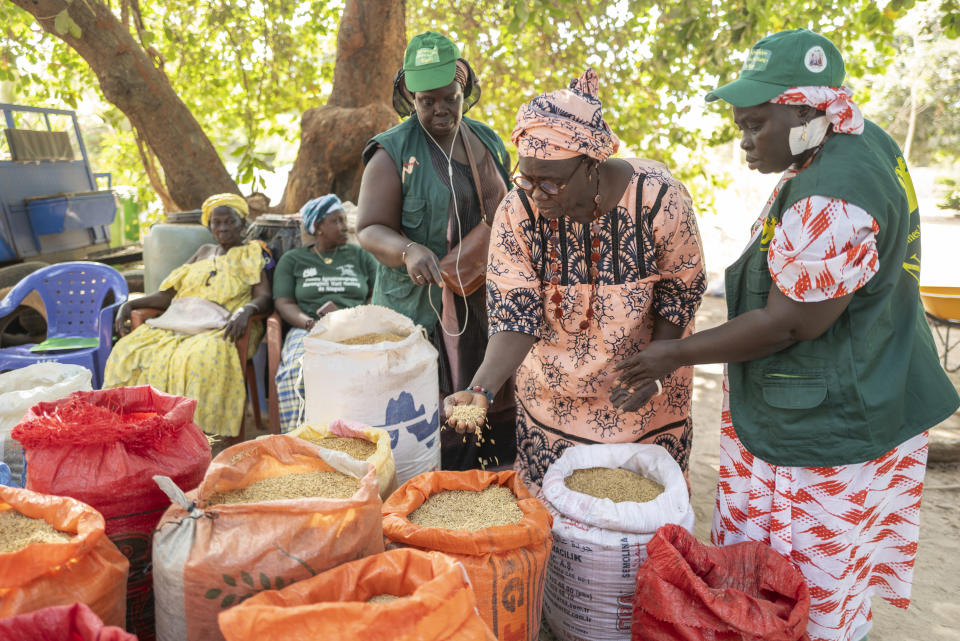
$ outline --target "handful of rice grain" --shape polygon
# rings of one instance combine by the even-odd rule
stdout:
[[[409,514],[407,518],[411,522],[422,527],[441,528],[456,530],[475,531],[496,526],[518,524],[523,518],[523,513],[517,504],[517,499],[509,488],[493,485],[481,491],[459,490],[442,491],[432,495],[418,508]]]
[[[246,487],[213,494],[207,501],[207,505],[256,503],[268,501],[314,497],[345,499],[351,498],[360,486],[359,480],[349,475],[334,471],[318,471],[306,473],[297,473],[263,479]]]
[[[607,498],[616,503],[625,502],[634,502],[641,503],[650,501],[658,497],[665,490],[662,485],[637,473],[621,468],[594,467],[576,470],[564,479],[564,483],[568,489],[598,498]]]

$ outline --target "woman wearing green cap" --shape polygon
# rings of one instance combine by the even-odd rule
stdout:
[[[864,119],[843,83],[844,63],[836,47],[823,36],[802,29],[772,34],[752,47],[738,79],[706,97],[730,102],[749,166],[763,173],[784,173],[754,227],[752,240],[742,256],[726,272],[728,323],[680,340],[656,342],[621,366],[621,384],[635,386],[689,364],[727,362],[721,425],[721,463],[712,538],[720,546],[747,540],[766,542],[799,566],[811,590],[809,632],[810,640],[859,641],[871,626],[870,596],[875,592],[897,607],[907,608],[918,539],[918,515],[927,455],[927,431],[958,408],[958,394],[941,368],[919,298],[920,223],[916,197],[903,156],[894,141],[876,125]]]
[[[371,139],[363,153],[365,168],[358,203],[358,241],[381,262],[370,302],[402,312],[426,329],[440,354],[440,393],[445,396],[469,383],[481,361],[487,344],[487,323],[484,286],[461,297],[443,285],[439,259],[449,254],[467,259],[461,240],[482,223],[490,224],[497,207],[507,191],[509,158],[502,140],[488,126],[462,115],[480,99],[478,80],[454,43],[441,34],[426,32],[412,38],[406,50],[403,66],[395,78],[393,104],[405,122]],[[464,443],[461,435],[444,431],[441,448],[443,469],[472,469],[486,463],[508,465],[514,456],[513,434],[514,414],[512,398],[502,398],[490,420],[491,432],[483,444]],[[486,243],[469,254],[485,263]],[[461,264],[449,275],[456,284]]]

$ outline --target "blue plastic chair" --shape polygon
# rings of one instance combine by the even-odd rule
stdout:
[[[28,275],[13,287],[0,303],[0,318],[12,313],[31,291],[37,291],[44,304],[47,317],[47,338],[88,337],[99,338],[97,347],[31,353],[32,344],[0,348],[0,371],[16,369],[40,362],[57,362],[81,365],[93,371],[93,386],[98,389],[102,386],[104,368],[112,346],[113,321],[116,310],[128,298],[128,286],[120,273],[111,267],[100,263],[79,261],[62,263],[42,268]],[[106,307],[101,307],[108,291],[113,291],[115,302]]]

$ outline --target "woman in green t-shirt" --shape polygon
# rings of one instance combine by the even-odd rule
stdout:
[[[376,261],[368,252],[356,245],[348,245],[345,213],[337,195],[329,194],[306,202],[300,211],[304,231],[315,238],[312,245],[286,252],[280,259],[274,272],[273,285],[276,309],[285,322],[291,326],[284,342],[280,365],[276,378],[282,432],[291,431],[299,425],[304,386],[302,379],[298,382],[304,348],[304,338],[318,319],[331,311],[367,303],[375,281]]]

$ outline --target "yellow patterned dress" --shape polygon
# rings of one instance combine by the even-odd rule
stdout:
[[[168,393],[197,399],[195,421],[205,433],[213,435],[236,436],[240,431],[246,396],[245,383],[235,343],[223,337],[223,330],[212,330],[192,335],[151,327],[143,324],[115,344],[106,365],[104,387],[147,385]],[[182,266],[174,270],[160,285],[159,290],[175,289],[177,297],[200,297],[221,305],[232,313],[252,300],[252,286],[259,282],[267,261],[260,244],[252,243],[231,248],[226,254]],[[251,330],[251,349],[255,348],[263,334],[262,325],[257,324]]]

